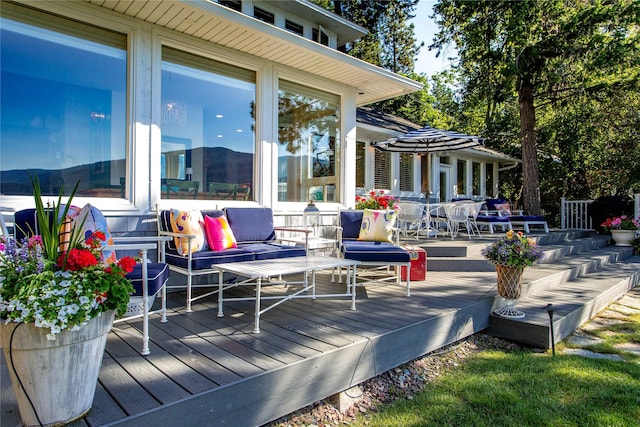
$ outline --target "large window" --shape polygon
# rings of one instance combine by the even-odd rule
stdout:
[[[290,82],[279,80],[278,116],[278,201],[306,201],[312,198],[317,201],[331,202],[336,201],[339,168],[337,163],[340,156],[340,138],[339,127],[340,121],[339,96]]]
[[[494,194],[494,167],[493,163],[486,163],[485,165],[486,177],[486,196],[489,197],[497,197],[497,194]]]
[[[0,192],[4,195],[32,195],[28,173],[37,173],[44,195],[57,195],[62,185],[67,195],[79,182],[78,196],[124,197],[126,161],[126,117],[127,65],[126,36],[109,31],[37,12],[21,12],[21,16],[34,17],[33,22],[12,19],[12,8],[23,9],[14,5],[3,4],[3,16],[0,20],[1,55],[0,98]]]
[[[255,73],[250,71],[166,47],[163,48],[161,109],[162,149],[161,159],[162,197],[167,198],[246,200],[253,199],[253,181],[255,148],[254,127],[255,87]]]
[[[375,154],[374,185],[376,189],[391,189],[391,152],[383,152],[376,149]]]
[[[413,187],[414,181],[414,154],[410,153],[400,153],[400,176],[399,187],[400,191],[407,191],[411,192],[415,189]]]
[[[363,188],[365,187],[366,167],[366,147],[368,145],[364,142],[356,142],[356,171],[356,187]]]
[[[466,179],[467,175],[466,166],[466,160],[457,160],[457,195],[466,195]]]
[[[476,162],[472,162],[472,186],[473,192],[472,194],[476,196],[480,195],[481,191],[481,164]]]

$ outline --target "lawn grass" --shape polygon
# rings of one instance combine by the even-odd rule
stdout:
[[[414,427],[421,426],[553,426],[638,426],[640,422],[640,364],[585,358],[577,356],[541,354],[527,351],[505,352],[492,350],[481,352],[434,381],[410,400],[402,400],[382,408],[379,412],[360,417],[353,425]]]

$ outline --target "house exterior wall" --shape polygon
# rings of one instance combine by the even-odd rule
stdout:
[[[370,144],[375,141],[380,141],[398,134],[385,136],[381,134],[373,135],[372,130],[359,124],[358,141],[367,143],[364,169],[365,167],[365,187],[356,190],[362,193],[375,189],[386,190],[401,197],[424,197],[432,200],[447,201],[456,198],[482,199],[497,196],[499,187],[498,174],[500,166],[506,159],[496,159],[495,156],[483,154],[472,149],[419,155],[415,153],[413,161],[414,168],[413,187],[412,191],[401,191],[398,184],[400,179],[400,170],[399,166],[400,158],[399,153],[390,153],[391,166],[384,172],[375,164],[375,150]],[[377,173],[389,173],[390,188],[377,188],[374,178]],[[473,163],[479,164],[480,176],[478,191],[473,191]],[[464,162],[465,174],[465,180],[463,185],[460,189],[457,182],[459,160]],[[447,192],[441,193],[441,174],[445,170],[450,182],[445,187]],[[486,167],[493,169],[493,184],[488,189]],[[423,171],[421,165],[423,161],[422,156],[426,157],[428,177],[423,177]],[[440,164],[443,156],[449,157],[450,164]],[[428,183],[428,189],[424,192],[423,183]]]
[[[362,95],[363,88],[358,88],[204,40],[83,2],[73,1],[53,2],[24,2],[27,6],[37,8],[41,11],[124,34],[127,40],[126,105],[126,154],[123,190],[124,197],[94,197],[85,194],[74,198],[75,204],[91,203],[111,217],[125,218],[120,228],[129,230],[139,228],[137,217],[153,212],[157,206],[166,207],[178,205],[184,208],[258,204],[272,207],[276,210],[303,210],[306,200],[278,201],[278,83],[281,79],[313,88],[335,95],[339,98],[339,156],[336,160],[336,201],[319,204],[322,210],[333,210],[355,199],[355,169],[349,166],[355,164],[356,122],[356,99]],[[250,200],[215,200],[182,198],[178,201],[164,198],[161,158],[163,135],[161,91],[163,52],[164,46],[255,72],[255,144],[252,187],[253,193]],[[32,206],[32,197],[25,194],[2,194],[2,211],[13,211]],[[331,44],[335,47],[335,34],[330,32]],[[12,3],[3,2],[3,10]],[[279,15],[278,21],[283,20],[286,15]]]

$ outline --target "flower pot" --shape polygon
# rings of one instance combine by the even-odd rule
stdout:
[[[19,408],[23,426],[50,426],[66,424],[83,416],[91,409],[108,334],[113,324],[115,311],[111,310],[92,319],[77,331],[65,330],[56,335],[56,340],[47,340],[48,328],[39,328],[30,323],[0,323],[0,333],[1,341]]]
[[[631,246],[631,242],[635,237],[636,231],[632,230],[611,230],[612,237],[615,242],[615,246]]]
[[[500,308],[496,309],[494,313],[502,317],[511,318],[522,318],[526,315],[521,311],[517,310],[515,307],[521,295],[523,273],[525,267],[517,266],[511,266],[503,264],[494,263],[497,275],[497,287],[498,293],[504,300]]]

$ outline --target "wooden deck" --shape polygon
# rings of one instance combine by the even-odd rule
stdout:
[[[450,274],[428,273],[426,282],[412,282],[412,297],[405,297],[405,287],[387,283],[357,289],[357,311],[350,310],[350,298],[298,299],[286,302],[264,314],[261,319],[261,333],[253,334],[253,303],[248,301],[225,304],[225,318],[218,318],[215,296],[195,305],[192,313],[184,313],[184,297],[182,293],[170,294],[169,322],[163,325],[156,316],[151,321],[151,355],[144,357],[139,354],[140,339],[115,331],[110,332],[92,412],[79,425],[188,425],[257,426],[352,386],[407,361],[487,327],[493,294],[484,295],[493,287],[493,275],[461,274],[454,278]],[[6,366],[3,360],[2,383],[2,426],[18,426],[20,422]],[[319,292],[339,285],[330,283],[330,273],[318,273]]]
[[[206,298],[194,305],[192,314],[184,311],[184,293],[170,293],[168,323],[161,324],[157,315],[151,318],[151,355],[144,357],[139,354],[140,340],[115,330],[110,333],[92,411],[73,426],[142,425],[177,425],[258,426],[357,384],[365,380],[488,327],[491,310],[498,301],[495,291],[495,271],[428,271],[426,281],[411,281],[411,297],[406,297],[404,286],[388,283],[358,287],[356,310],[350,310],[351,300],[346,297],[290,300],[262,315],[260,334],[253,334],[253,301],[225,302],[225,318],[217,318],[216,296]],[[11,427],[21,425],[6,366],[3,358],[0,374],[1,426]],[[318,273],[318,293],[335,292],[339,284],[330,282],[330,272]],[[250,287],[233,290],[238,293],[250,293]],[[268,291],[282,291],[282,286],[274,287]],[[460,246],[470,246],[471,242],[461,242]],[[133,323],[128,327],[140,327],[140,323]]]

